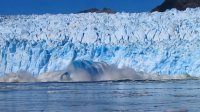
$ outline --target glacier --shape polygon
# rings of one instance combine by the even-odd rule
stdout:
[[[60,72],[67,73],[70,65],[74,67],[82,68],[91,74],[97,74],[103,70],[98,68],[105,65],[109,66],[113,65],[117,69],[131,68],[136,73],[143,73],[161,75],[183,75],[200,76],[200,9],[199,7],[194,9],[188,9],[184,11],[171,10],[162,13],[158,12],[148,13],[150,12],[140,13],[125,13],[107,14],[103,13],[99,14],[95,13],[77,14],[61,14],[53,15],[49,14],[39,15],[0,16],[0,75],[3,76],[10,73],[16,73],[19,71],[25,71],[29,73],[33,76],[37,76],[41,74],[53,73]]]

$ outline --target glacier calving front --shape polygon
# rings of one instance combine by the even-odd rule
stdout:
[[[200,76],[200,70],[200,9],[187,9],[186,11],[180,12],[176,10],[169,11],[162,13],[155,12],[153,13],[136,13],[98,14],[94,13],[80,14],[64,14],[52,15],[48,14],[42,15],[32,15],[28,16],[24,15],[18,16],[0,16],[0,75],[4,75],[5,73],[16,72],[20,70],[24,70],[29,72],[34,75],[37,75],[42,73],[63,70],[72,62],[76,60],[85,60],[93,62],[100,62],[110,64],[114,64],[118,66],[118,68],[129,67],[137,71],[141,71],[147,73],[165,75],[189,74],[193,76]]]

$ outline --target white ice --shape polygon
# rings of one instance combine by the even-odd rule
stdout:
[[[173,10],[162,13],[158,12],[150,13],[127,13],[105,14],[88,13],[86,14],[64,14],[52,15],[48,14],[42,15],[34,15],[4,16],[0,16],[0,74],[1,76],[19,71],[25,71],[29,73],[33,76],[43,75],[49,73],[53,73],[61,71],[66,71],[74,61],[86,61],[93,63],[99,62],[111,65],[115,65],[117,69],[129,68],[139,73],[139,72],[160,75],[183,75],[200,76],[200,70],[200,8],[188,9],[185,11],[181,11]]]

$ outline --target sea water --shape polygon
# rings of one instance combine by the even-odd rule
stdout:
[[[199,111],[200,91],[200,80],[167,80],[165,81],[117,81],[95,82],[85,82],[63,83],[41,83],[37,82],[33,83],[0,83],[0,111],[3,112],[73,112],[71,111],[78,112],[185,112],[189,111],[191,112],[195,112]]]

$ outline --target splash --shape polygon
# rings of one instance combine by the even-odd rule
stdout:
[[[78,60],[70,63],[66,69],[59,71],[47,72],[39,75],[35,77],[31,74],[25,71],[19,71],[15,73],[6,74],[6,75],[0,77],[0,82],[69,82],[98,81],[107,81],[126,80],[162,80],[181,79],[190,79],[192,78],[188,75],[163,75],[149,74],[142,72],[138,72],[131,68],[125,67],[118,68],[116,65],[109,65],[105,63],[86,61],[88,60]]]
[[[0,82],[36,82],[37,80],[38,79],[33,76],[31,76],[33,75],[28,72],[20,70],[21,71],[15,72],[17,73],[12,73],[6,74],[0,77]]]

